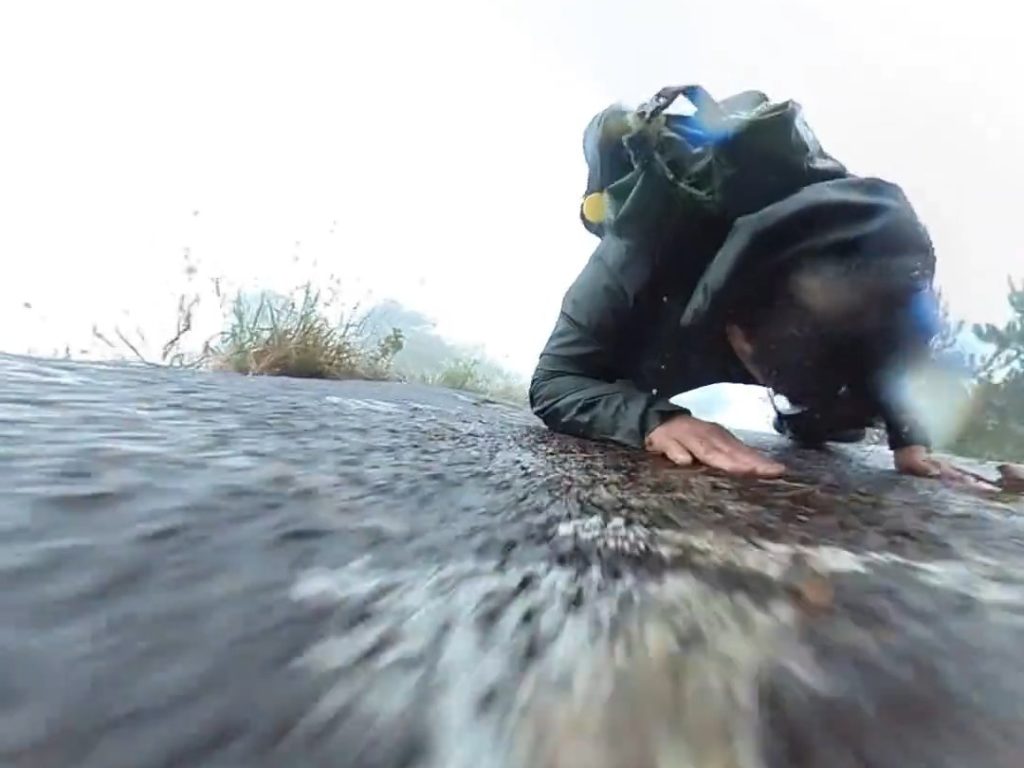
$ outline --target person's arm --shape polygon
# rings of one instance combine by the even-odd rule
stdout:
[[[891,450],[895,451],[912,446],[919,446],[930,450],[931,444],[929,437],[919,423],[907,414],[900,413],[893,409],[887,408],[884,418],[888,439],[888,445]]]
[[[581,273],[565,295],[555,327],[541,355],[530,386],[530,403],[535,414],[552,430],[590,439],[609,441],[636,448],[643,447],[648,434],[670,417],[689,412],[650,391],[643,391],[625,376],[623,357],[625,346],[634,341],[627,337],[635,320],[641,294],[648,286],[656,254],[642,252],[610,234],[604,238]]]

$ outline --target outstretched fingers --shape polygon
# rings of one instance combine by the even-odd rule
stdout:
[[[664,455],[671,461],[677,465],[682,466],[689,466],[693,464],[694,458],[691,452],[680,442],[676,441],[672,441],[664,448]]]
[[[996,492],[1000,490],[999,486],[980,476],[943,461],[936,461],[939,476],[947,483],[964,487],[974,490],[985,492]]]
[[[772,461],[759,452],[745,445],[726,431],[725,436],[694,441],[686,446],[696,459],[708,466],[733,474],[751,474],[763,477],[776,477],[784,473],[785,467],[777,462]]]
[[[726,429],[717,424],[696,419],[688,414],[673,417],[650,432],[645,441],[646,449],[653,453],[662,454],[677,465],[688,466],[698,462],[707,466],[732,474],[742,474],[763,477],[777,477],[785,472],[785,467],[746,445]]]

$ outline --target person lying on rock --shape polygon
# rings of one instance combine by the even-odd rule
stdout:
[[[784,466],[750,447],[720,425],[700,419],[668,399],[674,395],[715,383],[760,384],[790,403],[776,409],[775,430],[803,445],[861,441],[870,425],[884,424],[897,471],[911,475],[969,480],[967,474],[930,455],[928,437],[913,416],[914,404],[902,400],[900,383],[906,372],[929,356],[930,341],[938,329],[936,302],[932,288],[935,259],[930,239],[900,187],[879,179],[855,177],[837,164],[821,178],[723,227],[710,264],[687,258],[696,237],[715,235],[666,227],[650,237],[609,229],[564,298],[558,319],[536,367],[529,392],[532,410],[549,428],[562,433],[652,451],[680,465],[700,463],[726,472],[771,477],[784,473]]]

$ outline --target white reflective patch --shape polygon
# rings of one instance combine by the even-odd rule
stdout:
[[[804,118],[803,112],[799,112],[795,118],[794,125],[797,131],[808,147],[813,151],[820,151],[820,143],[816,136]]]

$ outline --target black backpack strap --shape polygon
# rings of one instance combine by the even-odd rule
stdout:
[[[696,109],[697,113],[717,121],[725,119],[726,113],[719,104],[706,89],[698,85],[693,84],[680,86],[668,86],[658,91],[652,99],[640,106],[637,110],[637,116],[649,123],[658,117],[676,101],[681,96],[687,99]]]

